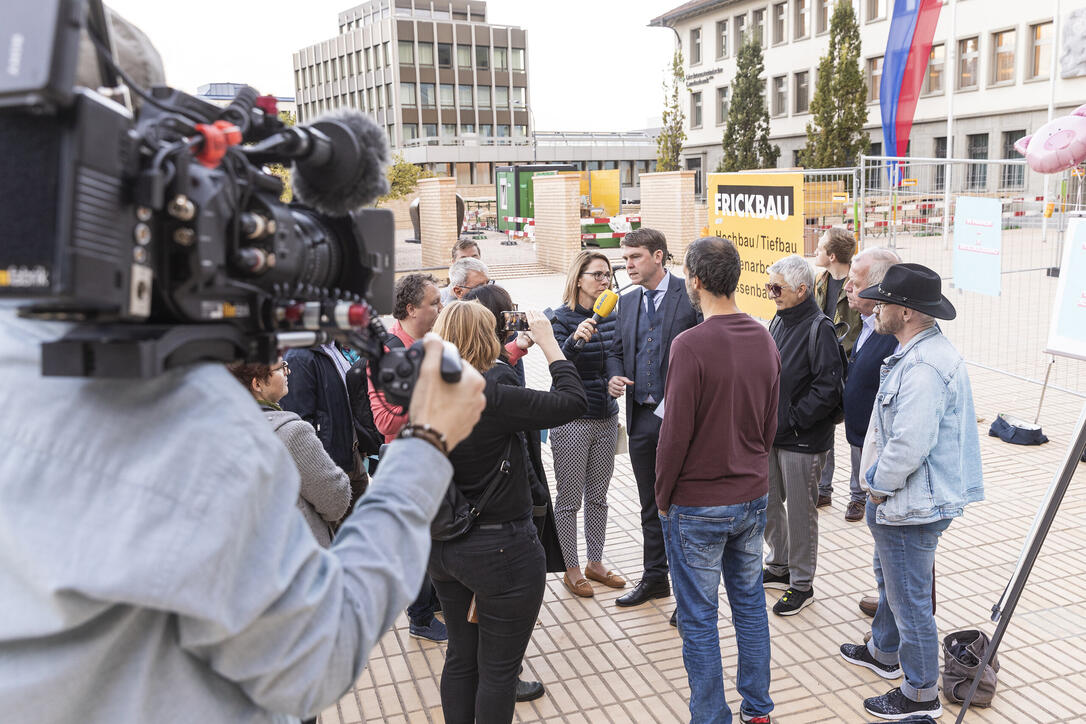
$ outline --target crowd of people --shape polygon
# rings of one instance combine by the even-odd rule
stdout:
[[[55,559],[35,561],[51,578],[44,588],[0,565],[10,590],[23,590],[14,620],[53,638],[25,637],[15,652],[34,663],[80,621],[119,607],[129,617],[106,626],[102,647],[136,637],[147,654],[171,661],[155,631],[180,625],[179,656],[197,656],[206,670],[167,680],[190,690],[224,676],[231,691],[205,694],[208,709],[316,714],[354,681],[373,643],[406,606],[411,636],[447,645],[440,687],[447,722],[509,722],[516,702],[544,696],[544,685],[519,676],[551,571],[574,597],[592,597],[595,584],[622,590],[628,582],[604,563],[610,486],[620,432],[620,398],[625,397],[625,433],[641,508],[643,567],[640,580],[614,602],[627,608],[672,595],[689,683],[691,722],[729,722],[717,624],[721,579],[736,635],[741,722],[770,722],[770,629],[764,589],[784,591],[770,609],[778,616],[798,615],[815,601],[819,509],[831,501],[832,454],[839,422],[851,452],[847,522],[865,519],[872,535],[875,595],[859,602],[872,619],[869,640],[840,645],[842,658],[901,684],[862,703],[867,712],[888,719],[939,714],[934,559],[940,533],[983,493],[969,379],[961,359],[935,322],[955,316],[934,273],[880,248],[854,254],[851,234],[830,229],[818,244],[819,277],[805,258],[790,255],[769,267],[764,289],[778,309],[768,328],[741,310],[734,299],[741,267],[739,251],[727,238],[705,237],[688,246],[680,277],[670,270],[666,238],[645,227],[624,236],[621,253],[632,286],[609,315],[593,314],[593,305],[615,280],[609,256],[586,249],[571,264],[558,304],[547,312],[526,311],[527,330],[511,330],[506,319],[518,305],[489,272],[476,243],[460,242],[453,249],[447,288],[425,273],[399,279],[385,351],[427,340],[425,372],[408,409],[386,401],[357,352],[334,343],[289,351],[274,365],[235,363],[228,367],[257,414],[250,414],[207,365],[169,376],[197,411],[228,398],[238,410],[231,423],[249,443],[238,452],[194,460],[193,474],[213,481],[248,467],[230,497],[252,497],[216,513],[238,521],[245,546],[174,549],[176,538],[140,540],[148,566],[153,556],[189,563],[169,569],[187,581],[210,565],[221,581],[259,556],[267,559],[244,577],[267,575],[273,581],[242,591],[189,592],[189,608],[163,605],[171,580],[160,572],[135,585],[124,576],[89,598],[74,568]],[[176,498],[158,483],[173,456],[119,475],[118,490],[137,499],[130,515],[162,515]],[[464,535],[431,540],[427,523],[442,504],[446,480],[472,507],[473,521]],[[52,381],[79,399],[126,411],[144,392],[97,389],[92,381]],[[109,530],[83,531],[98,549],[121,552],[139,527],[121,510]],[[436,337],[456,345],[469,373],[454,387],[436,378]],[[529,353],[544,357],[552,380],[548,390],[526,387],[523,359]],[[157,700],[144,693],[102,705],[115,720]],[[45,384],[22,369],[23,388],[5,393],[17,410]],[[45,605],[78,590],[87,610],[52,616]],[[50,678],[32,664],[17,679],[32,690]],[[141,413],[128,422],[152,437],[165,426]],[[273,497],[293,488],[296,524]],[[552,447],[554,496],[541,455],[542,439]],[[3,329],[11,339],[29,323],[7,315]],[[198,493],[182,513],[197,517],[209,508]],[[41,469],[77,470],[69,455]],[[0,519],[0,534],[26,533],[11,520]],[[89,470],[116,469],[117,450]],[[164,619],[143,612],[150,605],[170,614]],[[290,459],[292,478],[281,475],[282,459]],[[143,569],[127,561],[121,573]]]

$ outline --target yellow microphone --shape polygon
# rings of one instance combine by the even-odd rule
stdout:
[[[610,289],[605,289],[598,297],[593,307],[593,319],[597,324],[612,313],[619,300],[619,295]],[[581,339],[576,339],[574,346],[574,350],[579,352],[585,346],[585,340]]]

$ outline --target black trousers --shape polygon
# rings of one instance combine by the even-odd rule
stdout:
[[[639,404],[628,398],[627,403],[632,406],[628,433],[629,439],[629,453],[640,499],[643,540],[643,581],[648,582],[666,581],[668,577],[668,567],[661,524],[655,499],[655,476],[656,456],[661,420],[653,413],[654,407]]]
[[[463,538],[445,542],[434,541],[429,562],[429,573],[442,604],[449,638],[440,687],[444,719],[449,724],[507,724],[513,720],[518,673],[524,654],[535,625],[545,589],[545,555],[530,517],[504,524],[478,525]],[[478,624],[467,622],[468,609],[474,595]]]

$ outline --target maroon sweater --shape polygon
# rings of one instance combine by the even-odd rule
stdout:
[[[679,335],[672,343],[664,396],[665,410],[657,452],[655,492],[659,510],[668,510],[672,504],[697,507],[732,505],[754,500],[768,493],[768,455],[776,433],[779,384],[781,365],[776,345],[765,327],[745,313],[713,316]]]

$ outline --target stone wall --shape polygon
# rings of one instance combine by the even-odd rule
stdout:
[[[420,200],[421,262],[422,267],[435,267],[448,265],[449,251],[459,238],[459,230],[456,224],[456,180],[447,176],[419,180],[418,193]]]
[[[658,230],[665,235],[674,265],[681,266],[687,246],[698,237],[700,232],[695,210],[695,172],[691,171],[640,173],[641,195],[641,226]]]
[[[556,175],[552,176],[537,176],[533,179],[534,193],[536,255],[539,264],[556,272],[565,273],[581,249],[580,228],[580,178],[576,175]]]

